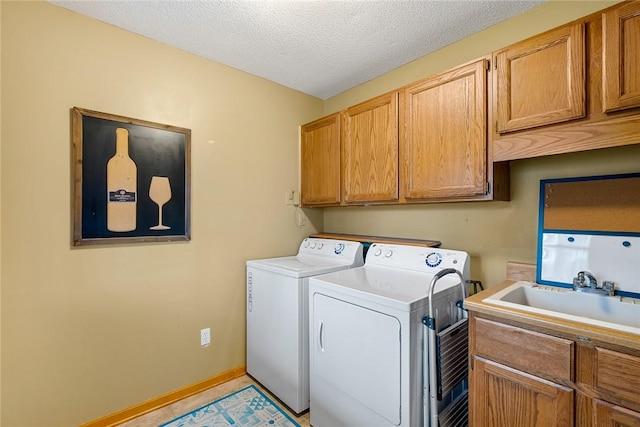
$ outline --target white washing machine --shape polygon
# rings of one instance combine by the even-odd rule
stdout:
[[[360,242],[313,238],[307,238],[302,241],[297,255],[284,257],[247,261],[247,318],[247,372],[294,411],[299,413],[309,408],[308,305],[308,283],[311,276],[328,273],[363,265],[363,246]]]
[[[422,384],[428,384],[428,372],[423,372],[423,319],[428,313],[428,287],[433,276],[440,270],[452,268],[461,272],[465,280],[469,280],[469,256],[465,252],[435,248],[396,245],[374,244],[369,248],[364,266],[314,277],[309,280],[310,316],[310,422],[315,427],[424,426],[425,405],[429,405],[428,396],[424,396]],[[455,323],[461,317],[457,302],[463,300],[459,275],[449,275],[437,280],[433,298],[434,316],[437,330],[442,330]]]

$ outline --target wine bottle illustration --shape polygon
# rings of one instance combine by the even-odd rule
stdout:
[[[124,232],[136,230],[137,185],[137,167],[135,163],[129,156],[129,132],[123,128],[116,128],[116,151],[114,156],[110,158],[107,164],[107,230],[114,232]]]

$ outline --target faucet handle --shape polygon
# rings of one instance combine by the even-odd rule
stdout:
[[[607,292],[607,294],[611,296],[614,295],[615,287],[615,285],[613,281],[603,281],[602,284],[602,289]]]
[[[585,286],[585,276],[584,272],[579,272],[576,277],[573,278],[573,287],[574,289],[579,288],[581,288]]]

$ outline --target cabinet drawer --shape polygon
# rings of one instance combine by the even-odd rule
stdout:
[[[475,318],[475,354],[493,360],[520,370],[552,380],[561,380],[574,381],[574,345],[572,341],[484,319]]]
[[[597,347],[594,371],[595,375],[595,388],[601,391],[605,391],[627,401],[640,405],[640,395],[639,391],[640,377],[640,357],[630,355]]]
[[[640,426],[640,413],[596,399],[594,402],[594,426],[635,427]]]

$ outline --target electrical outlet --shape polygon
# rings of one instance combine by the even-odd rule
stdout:
[[[200,342],[201,346],[206,346],[210,344],[211,342],[211,337],[210,328],[205,328],[200,331]]]

